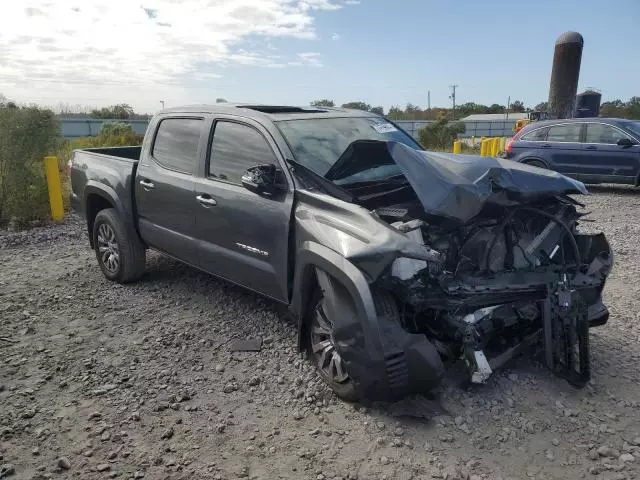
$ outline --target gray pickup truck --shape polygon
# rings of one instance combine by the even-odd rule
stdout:
[[[306,350],[326,383],[343,399],[386,399],[431,390],[442,380],[446,364],[464,361],[472,382],[481,383],[510,358],[529,346],[540,346],[546,366],[578,387],[590,379],[588,328],[606,323],[609,314],[600,297],[614,258],[604,235],[581,233],[579,195],[587,193],[583,184],[557,173],[501,159],[427,152],[394,123],[371,113],[339,109],[229,104],[164,110],[151,120],[142,147],[75,150],[71,167],[72,206],[86,217],[90,243],[106,278],[126,284],[144,274],[146,249],[152,249],[287,305],[299,326],[299,348]]]

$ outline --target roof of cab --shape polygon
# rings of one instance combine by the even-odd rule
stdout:
[[[272,121],[320,118],[355,117],[376,117],[379,115],[369,112],[358,110],[330,107],[297,106],[277,105],[242,104],[221,103],[213,105],[195,105],[179,107],[175,107],[162,110],[158,114],[194,113],[213,114],[230,114],[257,119],[268,119]]]

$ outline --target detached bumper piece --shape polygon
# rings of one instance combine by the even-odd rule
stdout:
[[[584,304],[582,297],[577,291],[571,290],[565,279],[549,290],[549,294],[543,305],[543,331],[545,358],[545,362],[548,368],[556,374],[578,388],[583,388],[590,379],[589,324],[588,309]]]

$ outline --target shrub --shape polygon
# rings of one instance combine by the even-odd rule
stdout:
[[[457,138],[458,134],[465,132],[465,125],[461,122],[455,122],[449,123],[445,120],[439,120],[429,124],[419,132],[419,141],[426,149],[447,150],[451,150],[453,141]]]
[[[60,141],[60,127],[52,111],[31,107],[0,108],[0,227],[11,222],[17,227],[26,226],[29,221],[45,218],[49,215],[48,193],[42,158],[47,155],[55,154]]]

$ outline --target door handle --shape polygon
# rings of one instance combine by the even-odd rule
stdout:
[[[597,150],[597,147],[595,146],[588,146],[587,145],[586,150]]]
[[[155,186],[153,183],[148,180],[144,179],[139,182],[142,187],[147,191],[151,190],[155,188]]]
[[[218,205],[217,204],[216,200],[207,196],[201,195],[197,195],[199,196],[196,196],[197,201],[204,207],[207,208],[214,206]]]
[[[551,145],[549,144],[544,144],[540,146],[543,148],[551,148]]]

